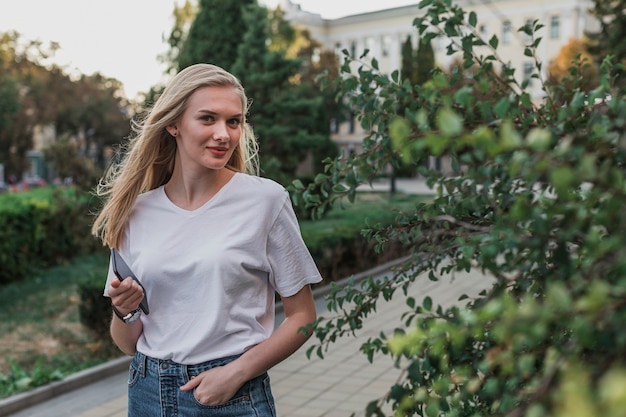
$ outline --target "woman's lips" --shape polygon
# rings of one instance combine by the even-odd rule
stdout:
[[[225,156],[227,153],[228,152],[228,148],[220,147],[209,147],[208,149],[210,153],[211,153],[216,156]]]

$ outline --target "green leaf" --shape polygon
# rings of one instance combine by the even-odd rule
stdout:
[[[502,97],[494,107],[494,112],[498,118],[505,118],[510,107],[510,103],[508,98],[506,97]]]
[[[500,131],[500,143],[503,148],[507,150],[512,149],[519,147],[521,141],[521,137],[519,133],[514,130],[513,123],[509,120],[505,120],[502,124]]]
[[[426,296],[423,301],[422,303],[422,307],[427,311],[431,311],[433,302],[432,303],[432,299],[430,296]]]
[[[469,23],[472,27],[476,27],[477,21],[477,14],[473,11],[472,10],[469,14],[469,20],[468,18]]]
[[[574,172],[571,168],[567,167],[558,167],[551,171],[549,175],[551,184],[554,186],[558,194],[564,195],[571,191],[574,181],[576,177]]]
[[[498,37],[495,35],[494,35],[490,38],[489,43],[489,44],[493,49],[497,49],[499,40],[498,41]]]
[[[327,176],[326,175],[322,173],[318,173],[315,177],[314,179],[314,183],[316,184],[320,184],[326,181],[327,180]]]
[[[439,129],[444,135],[449,136],[455,136],[461,133],[463,129],[463,119],[455,112],[449,109],[443,109],[438,112],[437,125]]]
[[[292,183],[296,190],[302,190],[305,188],[304,185],[301,180],[297,179],[295,180],[293,180]]]
[[[534,150],[541,151],[545,151],[549,149],[551,142],[552,137],[550,132],[546,129],[534,128],[528,134],[526,138],[527,142]]]

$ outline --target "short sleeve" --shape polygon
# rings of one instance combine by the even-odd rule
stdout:
[[[322,278],[314,261],[302,238],[298,222],[290,201],[287,195],[284,201],[283,205],[269,232],[267,246],[267,255],[270,267],[270,282],[281,297],[287,297],[295,294],[307,285],[321,282]]]

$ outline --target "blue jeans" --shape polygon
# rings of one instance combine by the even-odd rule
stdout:
[[[205,405],[196,400],[193,391],[181,391],[180,387],[197,375],[209,369],[227,364],[237,358],[237,356],[219,359],[195,365],[182,365],[169,360],[162,360],[148,357],[138,352],[132,360],[129,371],[128,390],[128,417],[135,417],[276,417],[275,406],[269,383],[269,376],[265,373],[245,383],[237,392],[232,399],[223,404],[215,405]]]

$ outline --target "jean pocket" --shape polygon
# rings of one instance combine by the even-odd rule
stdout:
[[[248,407],[250,403],[250,393],[249,382],[247,382],[239,389],[231,399],[223,403],[219,404],[206,404],[200,401],[196,396],[196,390],[194,389],[192,394],[195,402],[200,406],[204,408],[214,409],[218,409],[232,407]]]
[[[128,386],[131,387],[135,385],[139,379],[140,373],[140,369],[139,364],[138,364],[136,359],[133,359],[129,367],[128,378]]]
[[[276,417],[275,401],[274,400],[273,395],[271,390],[270,379],[269,375],[267,375],[263,380],[263,387],[265,395],[266,400],[272,417]]]

